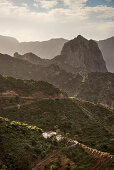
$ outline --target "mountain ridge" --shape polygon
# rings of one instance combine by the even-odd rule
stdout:
[[[0,36],[0,52],[4,54],[8,54],[12,56],[16,52],[20,53],[22,55],[26,53],[32,52],[33,53],[42,58],[52,59],[53,58],[58,55],[60,55],[60,53],[64,44],[65,43],[69,41],[63,38],[53,38],[53,39],[41,42],[39,41],[21,42],[20,43],[17,39],[16,42],[12,44],[11,42],[9,43],[8,44],[6,40],[4,40],[1,39],[1,37],[5,39],[6,39],[7,36]],[[106,62],[107,67],[108,71],[113,72],[114,72],[113,68],[114,62],[113,64],[114,56],[114,50],[113,52],[114,46],[114,37],[113,37],[102,40],[96,41],[98,44],[101,51],[102,51],[103,57]],[[3,47],[3,43],[4,41],[6,42]],[[14,38],[10,37],[8,38],[12,38],[12,39]],[[11,39],[10,41],[12,41]],[[112,43],[111,41],[112,39]]]

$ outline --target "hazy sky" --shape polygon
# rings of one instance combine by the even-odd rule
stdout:
[[[61,37],[69,39],[73,38],[80,34],[84,36],[89,39],[97,39],[95,40],[103,39],[114,36],[114,0],[0,0],[0,35],[6,35],[16,37],[20,41],[30,41],[39,40],[37,41],[48,40],[46,39]]]

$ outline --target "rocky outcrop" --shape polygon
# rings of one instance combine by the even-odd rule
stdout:
[[[87,72],[107,72],[107,68],[106,67],[105,62],[103,59],[102,53],[101,52],[96,42],[92,40],[89,40],[89,41],[80,35],[78,36],[72,40],[65,43],[63,48],[61,52],[61,55],[57,56],[53,59],[53,62],[57,64],[63,69],[64,69],[69,72],[75,72],[73,73],[82,72],[80,73]]]

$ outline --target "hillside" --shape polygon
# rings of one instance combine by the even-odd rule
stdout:
[[[114,108],[114,74],[112,73],[90,73],[86,75],[83,78],[83,80],[78,89],[78,92],[76,93],[76,97],[85,100],[97,103],[101,103],[105,105],[106,106]]]
[[[112,37],[105,40],[102,40],[98,41],[98,43],[99,47],[103,54],[104,59],[106,62],[107,68],[109,72],[113,72],[114,74],[114,37]]]
[[[10,96],[14,95],[14,97],[16,96],[23,97],[27,97],[25,96],[31,97],[29,96],[36,98],[34,97],[41,98],[53,98],[66,97],[67,95],[60,90],[54,86],[52,85],[47,82],[42,81],[26,80],[17,79],[10,77],[4,77],[0,75],[0,95],[3,96],[7,96],[12,95]]]
[[[59,129],[63,132],[65,133],[69,133],[71,138],[72,137],[76,136],[79,142],[80,142],[97,149],[108,152],[113,153],[113,143],[112,138],[113,140],[114,130],[113,126],[114,124],[114,119],[113,121],[114,112],[101,106],[93,104],[90,103],[89,106],[84,106],[84,103],[76,100],[72,101],[71,99],[60,99],[53,100],[49,99],[46,99],[42,100],[37,100],[30,104],[22,106],[18,110],[15,106],[12,108],[3,108],[0,113],[0,116],[3,116],[8,118],[12,120],[18,121],[30,124],[35,125],[42,128],[46,131],[54,130]]]
[[[77,170],[80,169],[92,169],[96,167],[101,167],[105,170],[108,168],[113,169],[112,164],[113,158],[114,157],[106,153],[100,152],[79,143],[77,145],[72,142],[67,142],[67,139],[62,140],[61,142],[57,142],[54,137],[54,136],[49,139],[42,138],[42,134],[43,130],[35,126],[31,126],[27,124],[19,122],[11,121],[10,120],[6,118],[0,117],[0,167],[1,169],[12,170],[12,169],[17,170],[23,169],[24,170],[28,170],[32,168],[36,170],[40,168],[41,170],[44,169],[63,169],[68,168],[72,169],[76,168]],[[3,142],[6,141],[7,139],[7,142]]]
[[[74,88],[74,86],[72,89],[72,82],[75,86],[79,87],[78,86],[82,80],[82,75],[81,77],[78,73],[77,75],[71,73],[67,73],[66,71],[60,69],[59,66],[53,64],[45,66],[44,66],[37,64],[33,64],[29,62],[18,58],[14,58],[10,56],[6,55],[0,54],[0,74],[13,77],[15,78],[26,79],[41,80],[46,81],[50,83],[55,85],[61,89],[62,89],[66,92],[69,92],[71,95]]]
[[[3,166],[5,170],[6,169],[10,170],[15,169],[24,169],[22,170],[30,169],[37,164],[37,161],[42,159],[50,152],[52,152],[52,149],[56,149],[57,147],[56,145],[55,147],[51,141],[52,140],[47,140],[44,138],[43,138],[41,134],[42,134],[43,130],[37,127],[28,125],[20,122],[11,121],[7,119],[0,117],[0,162],[0,170]],[[7,142],[3,142],[6,141],[7,139]]]

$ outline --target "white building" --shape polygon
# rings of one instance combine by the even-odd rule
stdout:
[[[52,136],[58,134],[56,132],[50,131],[48,132],[46,132],[42,133],[42,136],[46,139],[52,137]]]

